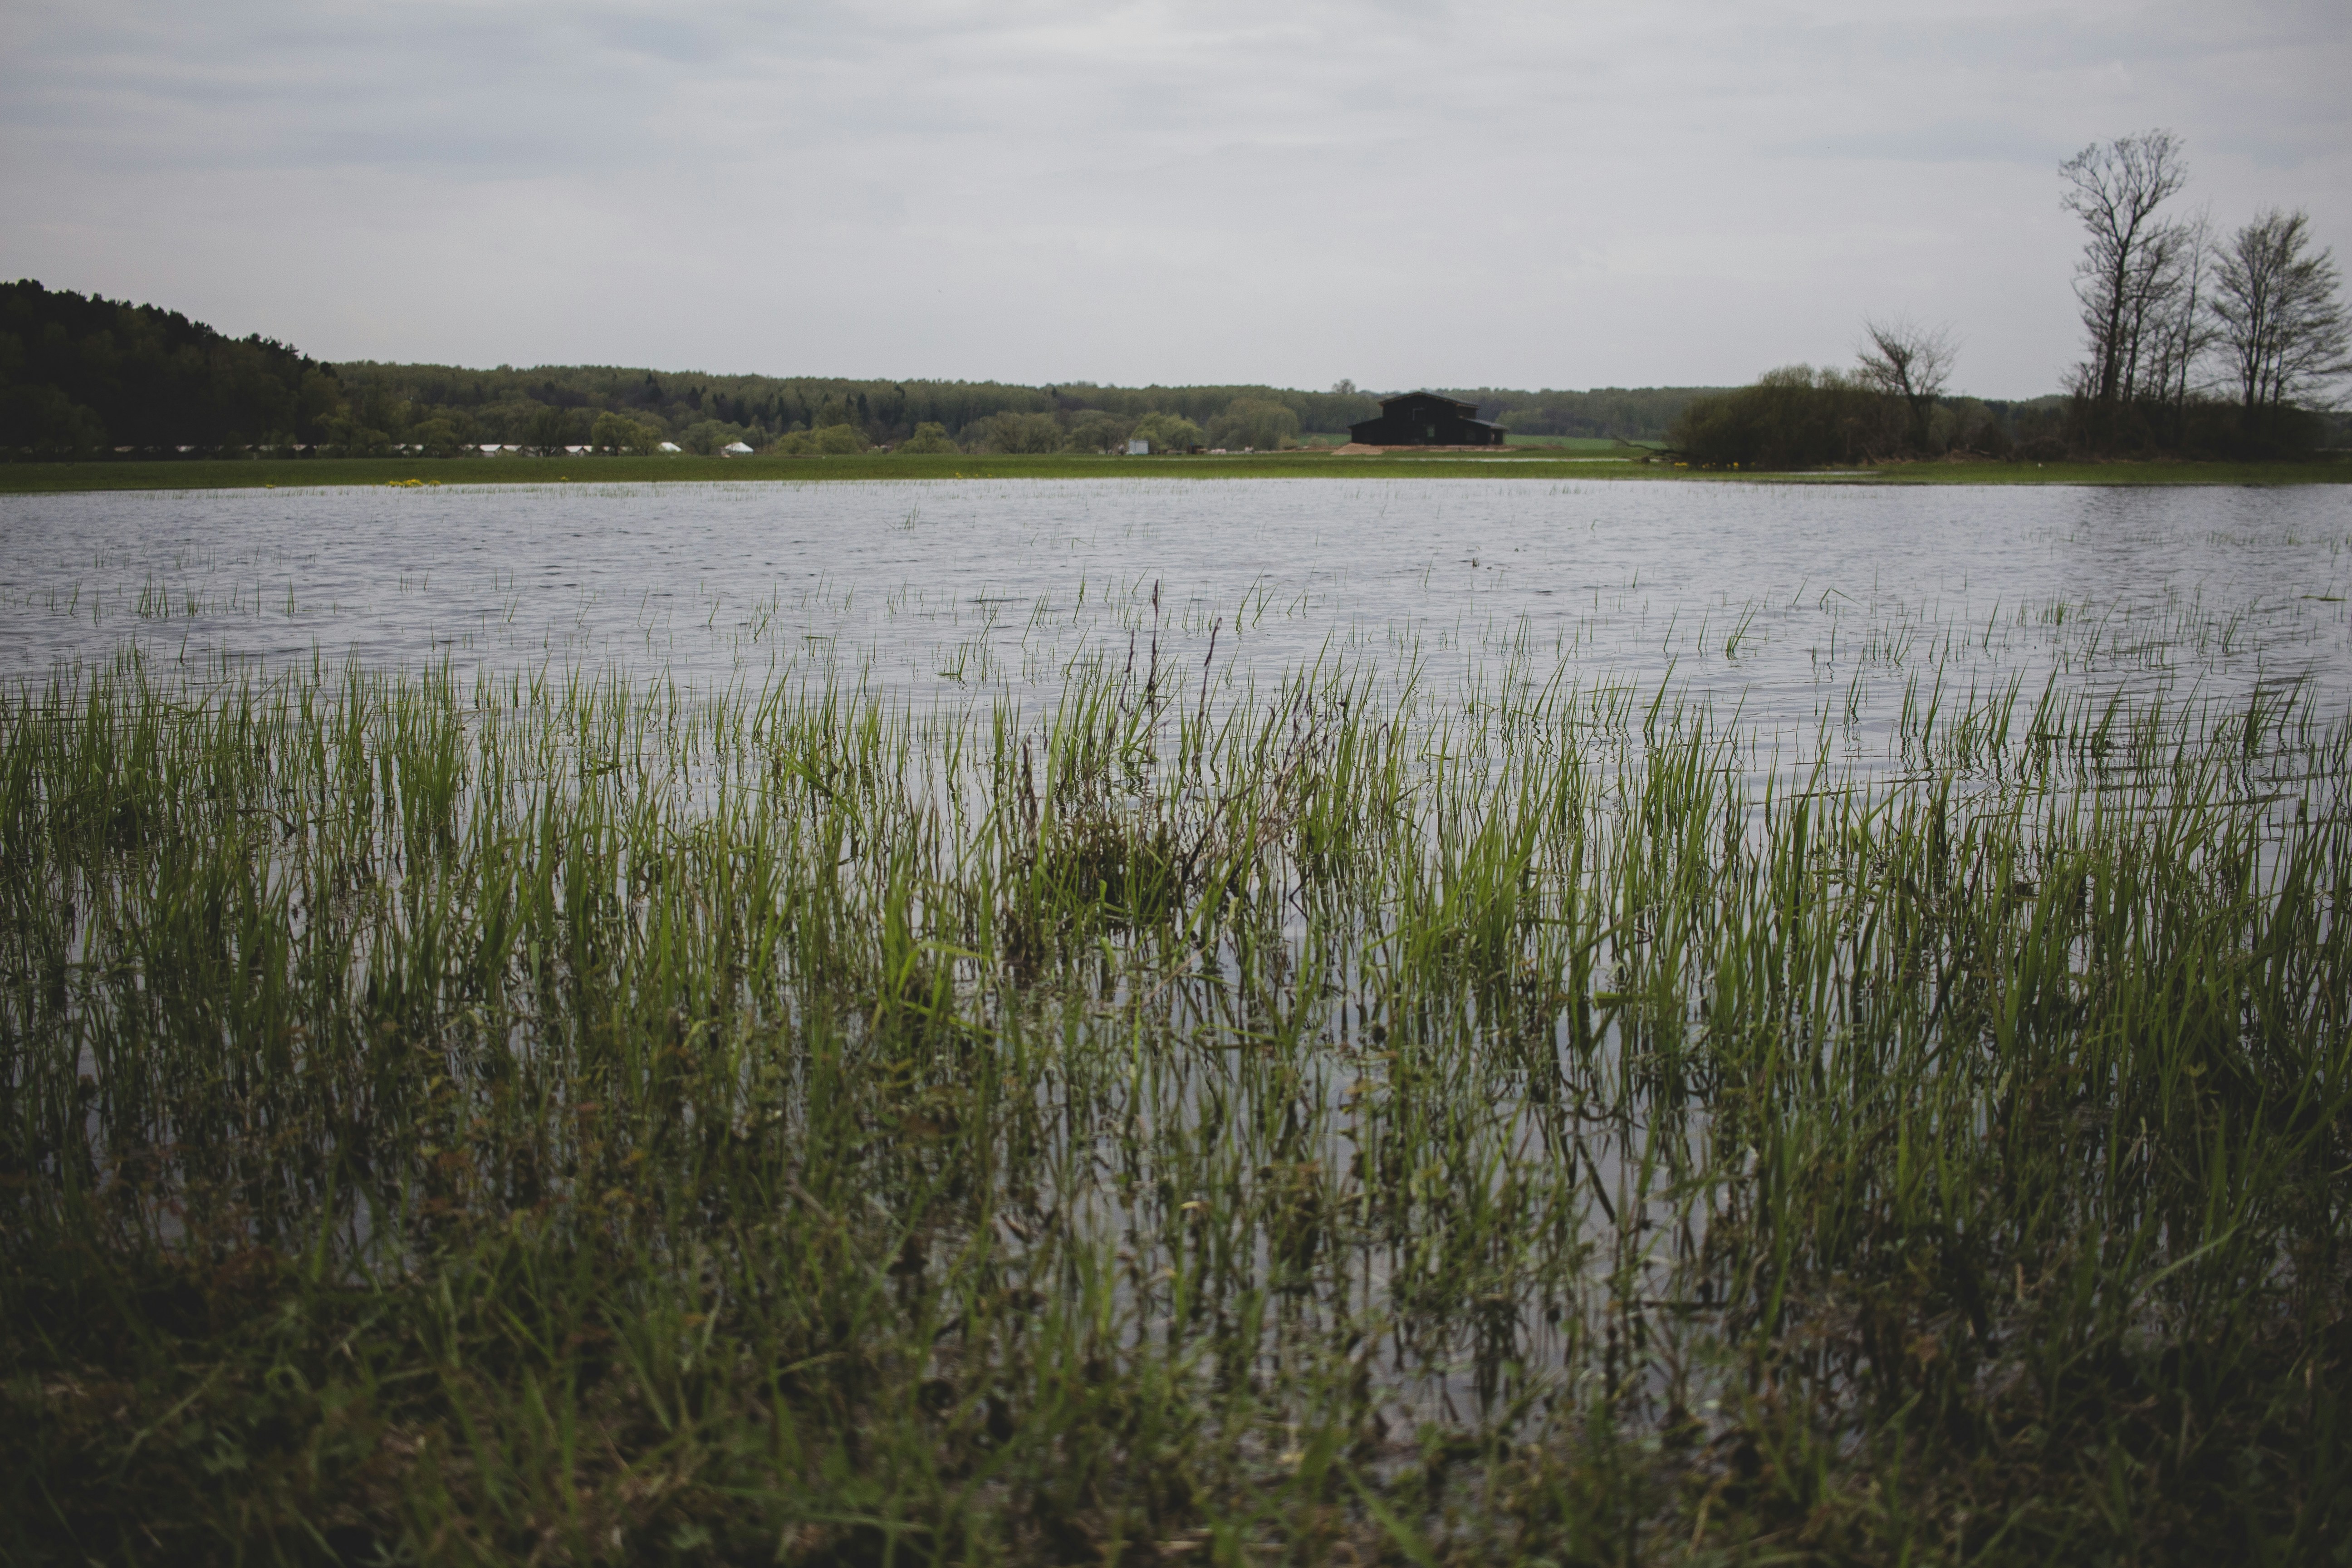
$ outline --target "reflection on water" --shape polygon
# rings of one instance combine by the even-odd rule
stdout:
[[[284,689],[258,742],[218,710],[165,741],[213,772],[189,810],[227,849],[193,863],[228,910],[274,876],[248,925],[289,952],[324,930],[351,997],[404,996],[403,1037],[457,1042],[429,1069],[454,1127],[516,1102],[501,1074],[530,1073],[551,1105],[595,1106],[608,1082],[542,984],[542,955],[564,954],[623,1044],[671,1041],[644,1082],[725,1037],[751,1066],[709,1070],[698,1124],[821,1151],[893,1226],[956,1147],[986,1149],[996,1258],[1039,1300],[1080,1267],[1135,1350],[1213,1328],[1271,1383],[1380,1357],[1395,1409],[1457,1424],[1515,1391],[1593,1372],[1679,1409],[1690,1342],[1753,1280],[1735,1247],[1780,1243],[1752,1191],[1800,1215],[1809,1172],[1878,1169],[1865,1110],[1968,1162],[1935,1213],[1991,1216],[1988,1108],[2008,1104],[2019,1026],[2071,1053],[2086,1006],[2156,971],[2117,934],[2202,925],[2211,889],[2319,887],[2343,819],[2341,756],[2352,521],[2342,490],[1832,489],[1738,486],[1288,480],[688,487],[76,497],[0,502],[0,675],[26,684],[137,643],[172,702],[226,663],[310,673],[317,660],[499,677],[619,669],[626,683],[514,688],[475,707],[428,682],[391,689],[340,751]],[[87,1141],[171,1144],[208,1109],[173,1082],[142,1098],[138,1049],[100,1059],[107,1030],[218,1054],[217,996],[153,1026],[133,932],[194,942],[181,870],[125,879],[115,918],[77,925],[71,899],[26,898],[26,928],[84,978],[39,1005]],[[1819,758],[1885,786],[1875,798],[1748,787]],[[807,1038],[841,1051],[839,1142],[814,1113]],[[2142,842],[2129,819],[2185,798],[2226,832]],[[280,1006],[243,962],[209,970],[227,1004]],[[438,1133],[375,1155],[387,1171],[446,1171]],[[825,682],[898,700],[888,722],[853,726]],[[2106,696],[2174,700],[2142,730],[2106,723]],[[490,1175],[542,1157],[539,1128],[479,1156]],[[2018,1258],[2072,1245],[2022,1205]],[[2084,1189],[2124,1211],[2156,1180],[2127,1172]],[[947,1265],[882,1229],[901,1276]],[[2287,688],[2320,724],[2288,740],[2279,719]],[[2236,710],[2236,729],[2180,713],[2209,696]],[[270,1069],[254,1092],[294,1098],[303,1084]],[[697,1036],[676,998],[708,982]],[[1660,1336],[1621,1359],[1615,1324]],[[2105,1124],[2053,1100],[2075,1138]],[[230,1042],[283,1040],[273,1015]],[[649,1096],[646,1127],[687,1120]]]
[[[1282,479],[1216,481],[971,481],[262,491],[18,498],[0,501],[0,671],[23,679],[134,642],[186,664],[356,658],[380,668],[447,663],[458,674],[616,668],[706,689],[827,675],[926,705],[987,694],[1047,706],[1076,666],[1159,658],[1171,672],[1211,668],[1220,699],[1334,655],[1446,691],[1513,679],[1653,687],[1665,676],[1728,709],[1787,764],[1830,742],[1851,765],[1884,765],[1904,708],[2021,684],[2241,698],[2258,683],[2304,683],[2316,696],[2352,691],[2352,511],[2341,489],[1834,489],[1740,485]]]

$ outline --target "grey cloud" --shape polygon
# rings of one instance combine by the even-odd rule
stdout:
[[[1942,121],[1926,124],[1906,125],[1843,132],[1810,141],[1780,143],[1783,155],[1852,161],[1888,162],[1917,166],[1969,162],[2013,163],[2038,169],[2053,168],[2077,150],[2064,138],[2000,121]]]
[[[1969,339],[1962,379],[2011,393],[2053,385],[2072,350],[2071,250],[2051,167],[2084,141],[2161,122],[2183,132],[2219,219],[2277,200],[2310,206],[2326,239],[2352,238],[2341,77],[2352,55],[2330,8],[2297,3],[2223,13],[2179,5],[1975,5],[1907,14],[1868,4],[1626,7],[1331,3],[761,5],[465,4],[179,5],[105,0],[13,12],[0,64],[1,190],[20,219],[0,239],[0,268],[166,301],[338,356],[629,360],[726,367],[944,374],[1571,384],[1739,377],[1772,363],[1842,358],[1861,310],[1895,308],[1954,321]]]

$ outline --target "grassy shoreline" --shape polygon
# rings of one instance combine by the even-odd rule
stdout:
[[[1153,658],[1081,679],[1049,714],[896,706],[827,682],[699,696],[657,680],[457,681],[349,667],[207,681],[130,659],[16,690],[0,714],[0,1553],[16,1562],[1422,1563],[2311,1562],[2350,1529],[2352,926],[2352,721],[2284,694],[2231,708],[2012,689],[1904,710],[1899,781],[1745,783],[1732,731],[1664,691],[1510,679],[1496,690],[1408,689],[1325,665],[1217,710]]]
[[[1341,456],[1309,448],[1286,453],[1135,458],[1075,456],[875,455],[825,458],[503,458],[441,460],[412,458],[205,459],[0,465],[0,495],[185,489],[350,488],[415,482],[467,485],[584,483],[814,482],[905,479],[1213,479],[1291,477],[1699,480],[1716,482],[2152,486],[2195,485],[2267,486],[2352,483],[2352,461],[2340,458],[2304,462],[1925,462],[1891,465],[1860,474],[1701,473],[1600,454],[1544,458],[1521,446],[1489,456],[1468,454]]]

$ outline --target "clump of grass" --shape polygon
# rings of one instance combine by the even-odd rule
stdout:
[[[197,687],[129,658],[10,695],[0,714],[0,1311],[6,1549],[15,1561],[1019,1561],[2315,1560],[2352,1531],[2344,1422],[2352,973],[2340,908],[2352,881],[2352,723],[2278,697],[2231,709],[2016,693],[1906,706],[1906,775],[1866,789],[1822,764],[1796,784],[1748,767],[1736,728],[1675,695],[1513,684],[1457,699],[1328,665],[1215,704],[1146,672],[1083,671],[1042,721],[978,703],[924,710],[826,685],[705,696],[613,677],[457,681],[322,668]]]

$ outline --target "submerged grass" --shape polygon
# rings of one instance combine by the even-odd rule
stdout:
[[[481,681],[329,668],[201,682],[124,658],[14,693],[0,709],[0,1541],[12,1562],[2281,1562],[2336,1561],[2352,1533],[2346,1236],[2352,1081],[2352,722],[2273,687],[2242,706],[2005,693],[1963,710],[1906,705],[1898,782],[1749,772],[1728,721],[1671,693],[1512,679],[1466,697],[1328,665],[1228,702],[1132,668],[1083,675],[1042,718],[998,702],[921,709],[824,684],[711,696],[614,678]]]

